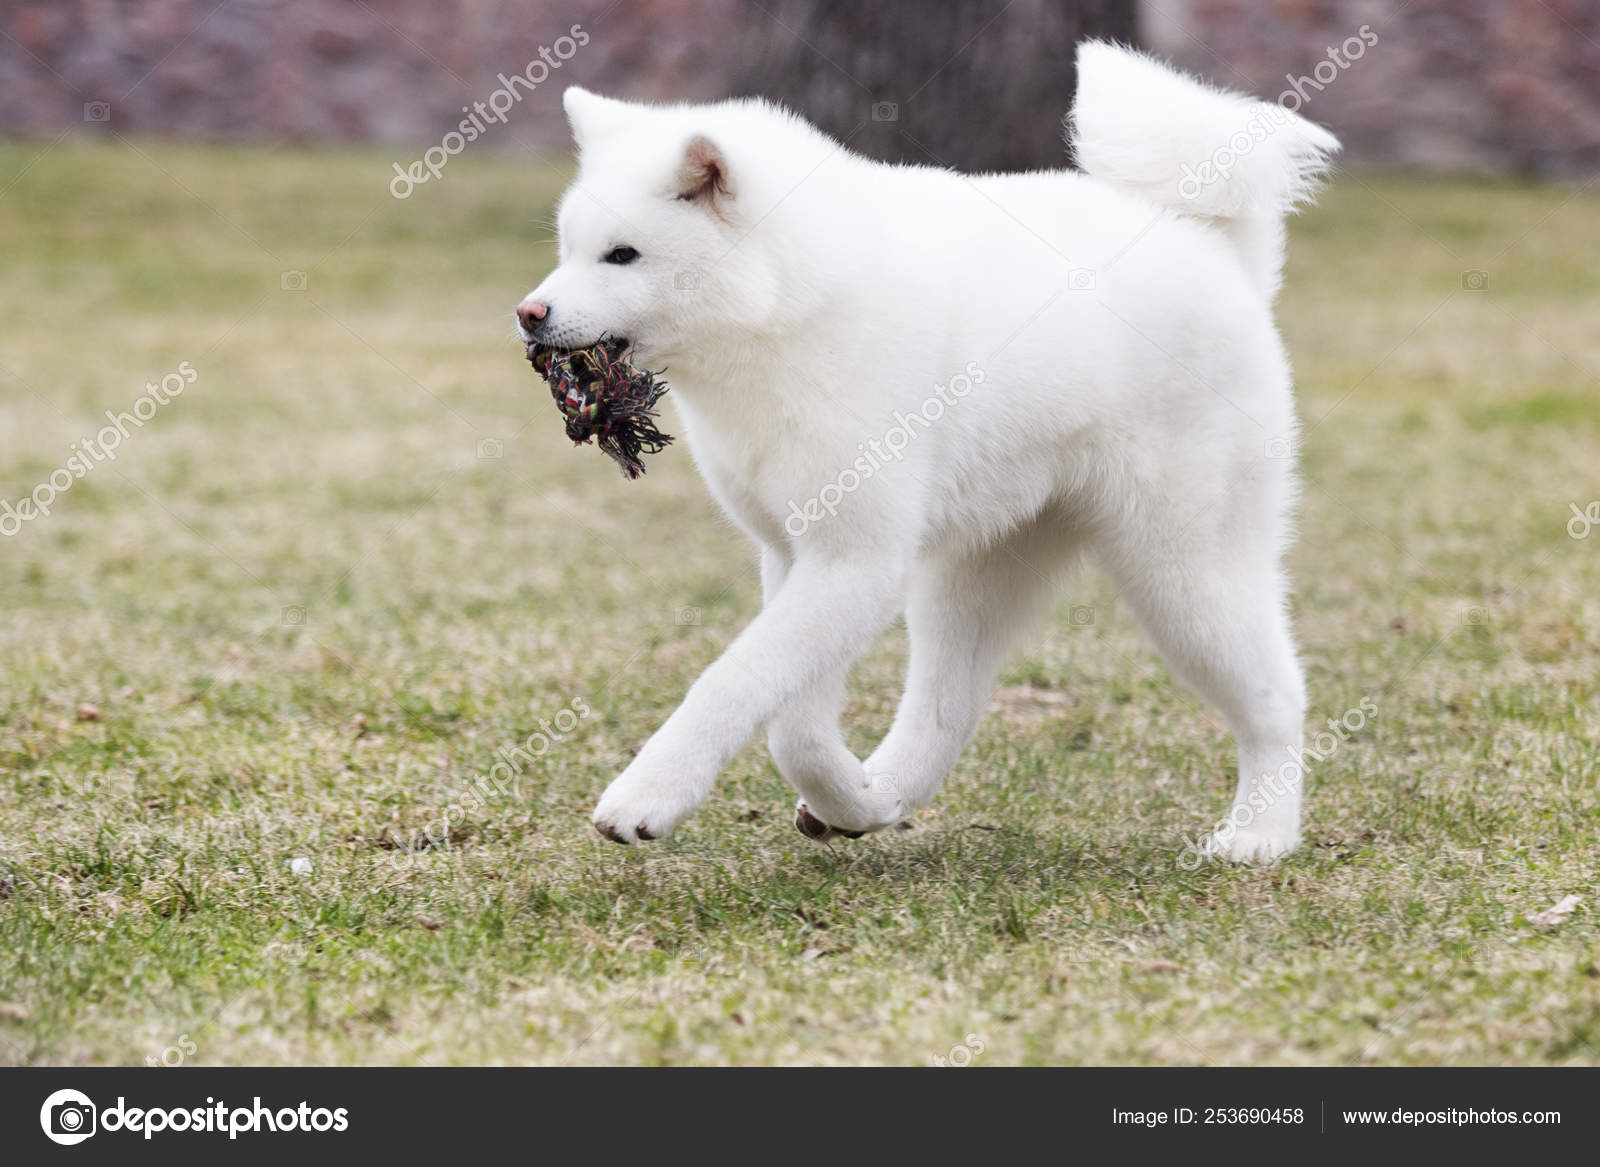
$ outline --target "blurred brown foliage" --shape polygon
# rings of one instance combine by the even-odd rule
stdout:
[[[1060,130],[1073,88],[1072,46],[1086,34],[1140,42],[1221,84],[1275,97],[1365,24],[1378,42],[1303,110],[1344,137],[1348,160],[1428,168],[1559,176],[1600,171],[1600,5],[1590,0],[849,0],[89,0],[0,0],[0,133],[52,137],[65,130],[279,141],[370,141],[425,148],[458,123],[462,106],[485,98],[577,24],[590,38],[486,137],[493,148],[565,149],[566,131],[557,97],[568,83],[642,99],[706,100],[733,94],[761,94],[782,100],[865,154],[893,160],[946,163],[970,169],[1058,165],[1064,156]]]

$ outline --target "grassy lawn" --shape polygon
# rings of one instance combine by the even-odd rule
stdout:
[[[1570,506],[1600,498],[1600,338],[1595,334],[1600,198],[1560,190],[1347,176],[1295,227],[1282,318],[1299,377],[1307,481],[1293,574],[1315,729],[1369,697],[1379,713],[1310,774],[1306,847],[1270,870],[1187,863],[1185,847],[1227,807],[1234,754],[1219,717],[1176,685],[1097,572],[1078,577],[1004,685],[942,797],[907,831],[822,848],[791,828],[792,798],[759,743],[738,756],[710,805],[667,841],[625,851],[597,837],[586,819],[592,801],[759,604],[752,554],[712,505],[680,445],[631,486],[593,449],[574,451],[509,331],[509,308],[554,261],[544,220],[567,171],[467,153],[402,203],[387,193],[391,156],[69,142],[0,144],[0,498],[15,502],[74,455],[72,447],[185,363],[195,379],[0,550],[0,1063],[926,1063],[973,1039],[974,1063],[1600,1063],[1600,537],[1569,537]],[[905,636],[892,631],[857,670],[847,732],[863,752],[886,732],[898,693]],[[441,821],[475,778],[544,723],[568,731],[524,767],[516,789]],[[1584,902],[1556,924],[1528,919],[1571,894]]]

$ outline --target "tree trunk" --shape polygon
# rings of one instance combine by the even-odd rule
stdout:
[[[860,153],[888,161],[945,165],[964,170],[1008,170],[1063,166],[1066,160],[1062,123],[1075,86],[1074,49],[1078,40],[1097,36],[1137,44],[1135,0],[857,0],[764,0],[750,7],[737,58],[748,63],[735,77],[734,93],[778,99]]]

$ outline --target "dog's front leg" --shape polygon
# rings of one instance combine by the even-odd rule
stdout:
[[[862,763],[845,744],[839,725],[845,700],[849,667],[856,655],[868,646],[863,641],[843,664],[821,676],[770,718],[767,728],[769,751],[786,782],[800,795],[802,810],[797,812],[797,825],[810,821],[829,822],[850,817],[845,809],[859,800],[864,785]],[[788,547],[768,547],[762,550],[761,571],[765,604],[773,605],[784,586],[794,565]]]
[[[604,793],[592,817],[599,832],[619,843],[662,837],[709,795],[718,772],[760,727],[826,677],[842,673],[857,652],[886,626],[900,607],[905,574],[901,559],[885,557],[877,550],[872,559],[799,558],[775,598],[691,688],[680,706]]]

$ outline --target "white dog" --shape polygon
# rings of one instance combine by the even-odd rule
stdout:
[[[777,766],[800,795],[796,824],[811,837],[875,831],[931,801],[980,719],[1000,667],[1046,605],[1053,581],[1081,550],[1094,551],[1175,673],[1224,712],[1238,743],[1235,827],[1215,836],[1212,849],[1236,860],[1277,858],[1299,842],[1300,789],[1270,779],[1301,743],[1305,693],[1287,616],[1283,567],[1296,491],[1291,375],[1270,309],[1282,272],[1285,214],[1311,193],[1338,141],[1275,105],[1211,89],[1124,48],[1082,44],[1071,137],[1084,170],[977,176],[865,160],[788,112],[758,100],[666,107],[622,103],[571,87],[564,96],[581,163],[559,209],[560,264],[517,308],[523,340],[567,348],[627,337],[640,365],[665,369],[693,457],[719,504],[760,549],[765,606],[604,793],[593,819],[617,843],[662,837],[709,796],[721,767],[764,725]],[[905,692],[888,736],[864,763],[844,746],[838,724],[851,662],[903,611],[912,645]]]

